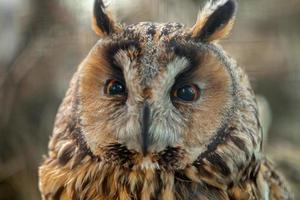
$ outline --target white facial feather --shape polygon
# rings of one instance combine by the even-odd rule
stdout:
[[[153,86],[159,88],[163,88],[160,90],[153,91],[153,97],[155,101],[152,106],[153,110],[152,111],[153,114],[152,119],[152,123],[149,131],[153,140],[156,142],[155,148],[163,150],[166,146],[171,145],[178,143],[179,138],[184,127],[182,126],[185,124],[182,117],[177,109],[173,105],[170,99],[170,92],[173,85],[175,81],[176,76],[183,70],[187,67],[189,63],[186,58],[181,58],[177,57],[166,66],[167,70],[160,78],[159,85]]]

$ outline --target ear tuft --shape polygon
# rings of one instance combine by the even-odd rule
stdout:
[[[233,26],[234,22],[236,9],[237,5],[235,0],[220,0],[215,3],[211,1],[207,4],[201,12],[196,23],[192,29],[192,38],[198,41],[206,42],[210,42],[221,39],[227,36],[231,30]]]
[[[95,0],[94,3],[94,13],[92,25],[93,30],[100,36],[106,36],[111,34],[117,31],[119,28],[116,24],[113,19],[110,15],[106,10],[104,4],[102,0]]]

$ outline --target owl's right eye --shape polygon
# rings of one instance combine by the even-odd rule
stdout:
[[[195,101],[199,98],[200,94],[200,90],[199,87],[194,84],[186,84],[188,85],[183,85],[183,86],[176,89],[172,91],[172,97],[173,97],[179,100],[186,102],[190,102]]]
[[[125,85],[121,82],[115,79],[111,79],[107,81],[105,85],[104,92],[106,94],[112,96],[125,96],[126,94],[126,89]]]

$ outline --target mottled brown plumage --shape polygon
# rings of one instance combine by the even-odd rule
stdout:
[[[105,11],[102,1],[96,0],[94,9],[93,28],[102,37],[79,67],[73,77],[65,97],[58,111],[53,133],[49,143],[49,153],[39,170],[39,185],[43,199],[74,199],[125,200],[129,199],[142,200],[231,200],[235,199],[244,200],[252,199],[277,200],[292,198],[281,178],[262,153],[262,136],[255,97],[245,73],[226,53],[216,42],[226,36],[232,28],[236,6],[233,0],[221,0],[214,3],[209,2],[200,15],[195,25],[191,29],[179,23],[168,23],[162,24],[146,22],[126,26],[117,24]]]

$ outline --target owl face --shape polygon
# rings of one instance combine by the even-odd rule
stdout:
[[[102,37],[79,67],[78,80],[76,84],[77,96],[76,111],[82,135],[86,145],[94,155],[109,162],[113,162],[126,166],[140,168],[165,168],[180,169],[185,167],[196,159],[210,144],[216,134],[221,131],[230,118],[230,114],[233,107],[235,95],[235,83],[229,63],[230,59],[225,56],[223,50],[214,42],[225,36],[231,29],[234,16],[235,5],[233,1],[224,1],[217,4],[208,4],[193,27],[189,28],[177,23],[170,23],[162,24],[146,22],[120,27],[106,14],[101,1],[96,1],[95,5],[94,30]]]

